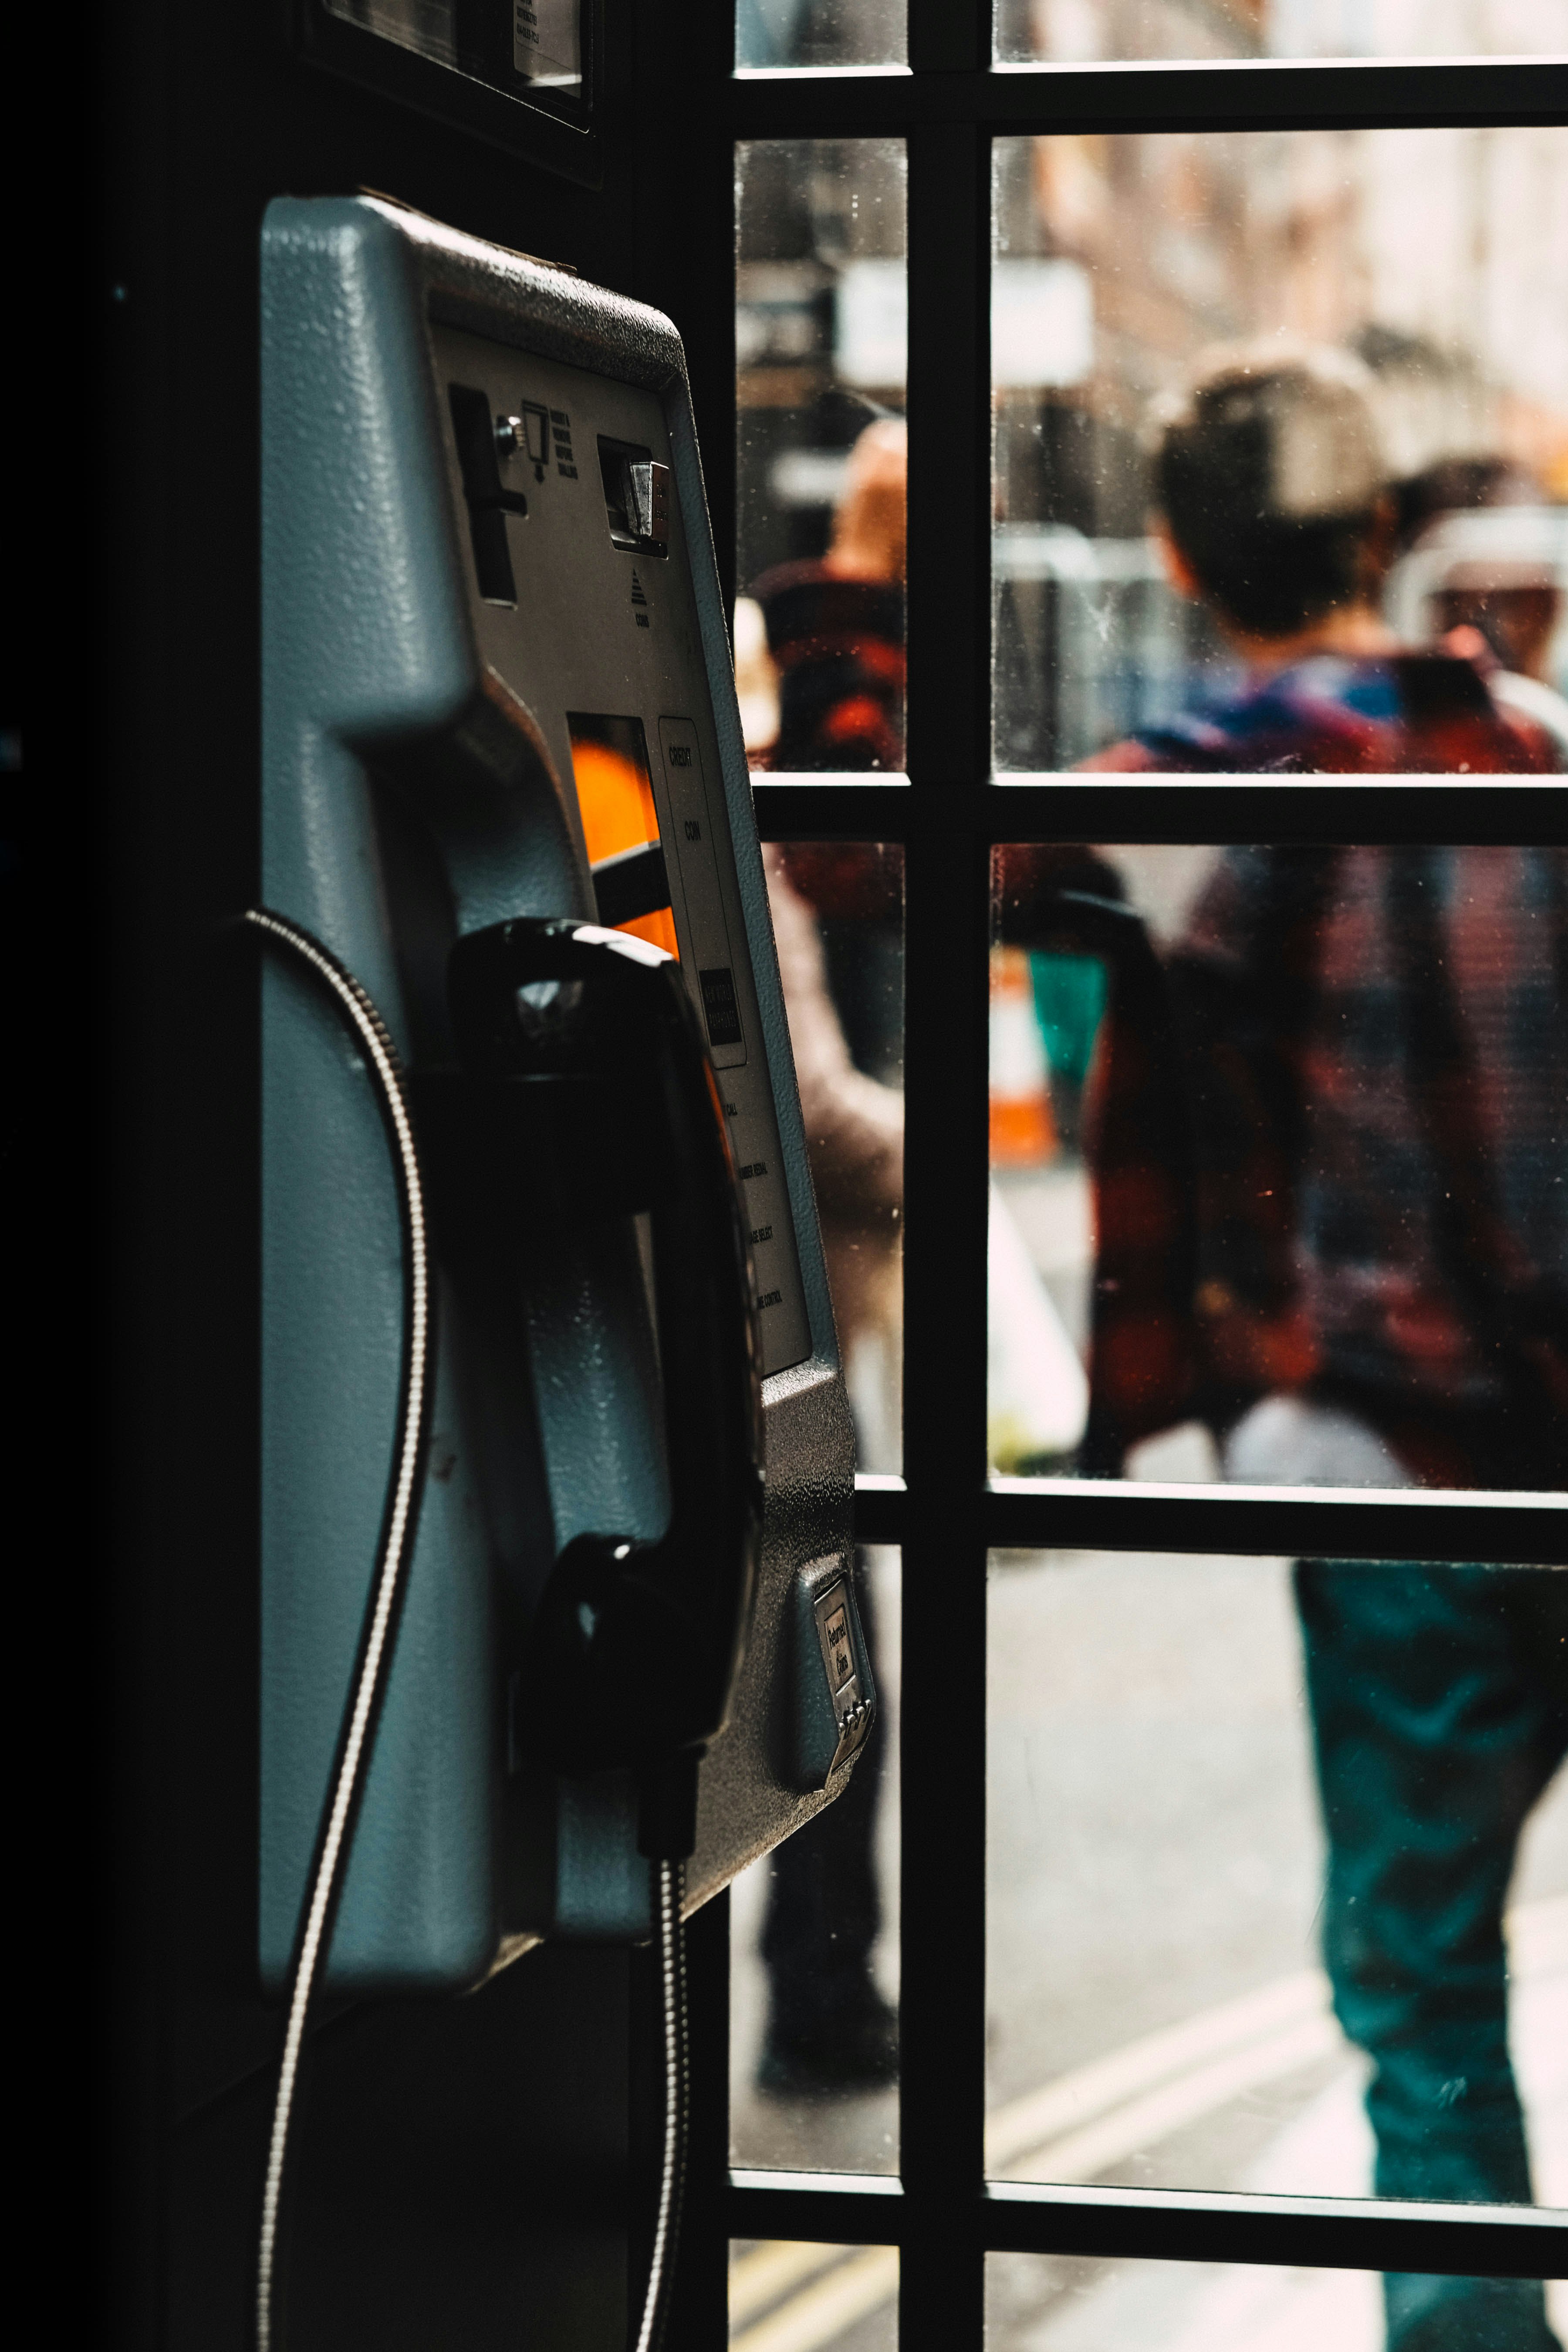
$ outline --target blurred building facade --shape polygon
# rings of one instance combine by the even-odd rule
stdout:
[[[1067,63],[1144,58],[1194,60],[1219,58],[1471,57],[1542,54],[1561,50],[1564,33],[1556,0],[998,0],[995,52],[1004,61],[1033,58]]]
[[[1568,135],[1559,129],[1446,130],[1055,137],[997,142],[995,278],[998,764],[1017,770],[1063,767],[1132,726],[1164,718],[1222,658],[1201,621],[1172,599],[1147,537],[1144,429],[1151,404],[1213,343],[1279,335],[1348,347],[1371,368],[1391,471],[1406,476],[1453,455],[1503,455],[1532,471],[1549,499],[1568,499],[1568,298],[1559,257],[1568,247]]]
[[[750,142],[739,150],[737,292],[739,580],[742,591],[773,563],[824,552],[854,441],[876,417],[903,413],[907,308],[905,287],[905,155],[898,140]]]

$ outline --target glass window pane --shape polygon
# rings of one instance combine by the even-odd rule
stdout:
[[[738,2352],[896,2352],[899,2252],[892,2247],[848,2247],[780,2242],[732,2242],[730,2270],[730,2345]]]
[[[1058,1552],[993,1555],[989,1580],[988,2168],[994,2177],[1222,2191],[1557,2204],[1568,2201],[1568,1782],[1557,1770],[1568,1741],[1568,1575],[1556,1571]]]
[[[782,2169],[893,2173],[898,2168],[897,2014],[899,1911],[898,1692],[900,1649],[900,1555],[896,1549],[870,1547],[857,1556],[857,1590],[878,1696],[877,1722],[841,1795],[784,1844],[734,1881],[731,1911],[731,2158],[737,2165]],[[820,2287],[815,2273],[799,2272],[777,2285],[776,2296]],[[746,2308],[750,2325],[772,2300],[759,2292]],[[896,2265],[886,2294],[896,2294]],[[826,2333],[810,2342],[838,2341]]]
[[[770,71],[907,64],[907,0],[736,0],[735,60],[738,70]]]
[[[1561,0],[997,0],[994,21],[996,55],[1001,61],[1077,63],[1147,59],[1194,61],[1220,58],[1467,58],[1563,55],[1566,46]]]
[[[1436,130],[1050,136],[996,142],[993,338],[995,392],[995,758],[999,770],[1051,772],[1085,763],[1229,772],[1568,766],[1568,282],[1557,261],[1568,240],[1568,131],[1553,128]],[[1409,725],[1421,687],[1387,665],[1417,650],[1468,660],[1508,723],[1480,746]]]
[[[903,765],[906,363],[905,152],[901,141],[877,140],[748,142],[737,148],[738,579],[735,643],[743,726],[752,767],[823,772],[900,771]]]
[[[986,2342],[989,2352],[1384,2352],[1384,2297],[1376,2275],[1367,2273],[1134,2261],[1109,2262],[1002,2254],[986,2258]],[[1405,2282],[1390,2317],[1397,2326],[1423,2324],[1428,2310],[1457,2306],[1458,2332],[1441,2338],[1473,2352],[1524,2352],[1552,2341],[1542,2333],[1542,2289],[1527,2282],[1425,2280]],[[1559,2334],[1568,2327],[1568,2298],[1560,2285],[1544,2290]]]
[[[992,1006],[991,1449],[1000,1473],[1231,1482],[1250,1486],[1562,1489],[1568,1480],[1568,851],[1553,848],[1098,846],[998,849]]]

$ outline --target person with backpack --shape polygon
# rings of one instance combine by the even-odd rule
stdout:
[[[1226,849],[1165,961],[1166,1013],[1181,1068],[1180,1094],[1114,998],[1102,1046],[1091,1150],[1100,1197],[1092,1354],[1089,1466],[1106,1475],[1138,1440],[1196,1416],[1214,1430],[1227,1479],[1250,1485],[1548,1489],[1568,1486],[1568,852],[1560,847],[1379,845]],[[1532,2195],[1523,2118],[1510,2058],[1504,1907],[1522,1827],[1568,1749],[1568,1575],[1537,1568],[1300,1560],[1294,1576],[1329,1861],[1321,1928],[1337,2017],[1373,2063],[1366,2103],[1376,2137],[1375,2193],[1393,2198],[1527,2202]],[[1383,620],[1379,598],[1396,529],[1365,377],[1349,355],[1272,344],[1218,356],[1161,419],[1154,475],[1172,577],[1211,608],[1244,667],[1240,681],[1213,703],[1114,747],[1086,764],[1120,772],[1374,776],[1548,774],[1558,763],[1551,735],[1489,692],[1483,663],[1401,645]],[[1388,2352],[1554,2352],[1539,2283],[1397,2275],[1384,2280]]]

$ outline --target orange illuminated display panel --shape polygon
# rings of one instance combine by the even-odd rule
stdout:
[[[653,795],[645,734],[639,718],[574,712],[567,714],[576,791],[601,922],[652,942],[674,957],[679,954],[665,857]]]

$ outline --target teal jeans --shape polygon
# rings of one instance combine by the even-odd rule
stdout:
[[[1568,1571],[1300,1561],[1294,1579],[1329,1853],[1322,1946],[1340,2024],[1374,2065],[1366,2102],[1376,2138],[1375,2193],[1393,2199],[1530,2202],[1531,2191],[1523,2120],[1509,2053],[1503,1912],[1522,1824],[1568,1750]],[[1388,2352],[1559,2352],[1539,2283],[1393,2274],[1384,2278]]]

